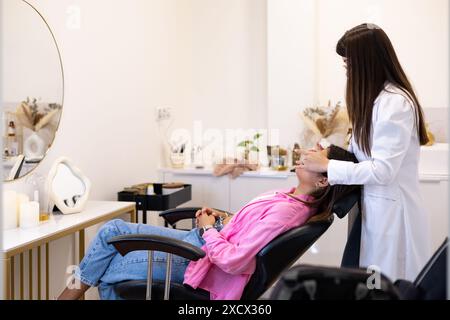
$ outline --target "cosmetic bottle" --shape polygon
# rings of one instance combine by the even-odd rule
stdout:
[[[297,166],[297,161],[300,161],[300,153],[297,153],[296,150],[300,150],[300,145],[297,143],[295,143],[292,152],[292,166]]]
[[[7,135],[7,147],[9,151],[10,156],[17,156],[19,153],[18,147],[19,147],[16,134],[16,129],[14,121],[10,121],[8,126]]]

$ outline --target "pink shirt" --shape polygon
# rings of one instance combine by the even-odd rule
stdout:
[[[210,298],[214,300],[236,300],[241,298],[244,289],[255,269],[257,253],[273,239],[279,235],[295,227],[302,225],[315,213],[315,209],[311,208],[297,200],[293,199],[284,193],[293,192],[294,188],[289,190],[282,190],[266,193],[254,199],[240,210],[220,232],[213,228],[205,232],[203,236],[206,243],[202,248],[206,254],[204,258],[189,263],[184,276],[184,283],[194,288],[200,288],[210,292]],[[311,201],[312,197],[304,195],[297,195],[300,199]]]

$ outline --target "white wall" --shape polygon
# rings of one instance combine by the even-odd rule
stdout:
[[[268,84],[267,98],[268,104],[268,124],[271,130],[278,130],[280,135],[279,140],[281,146],[292,147],[294,142],[298,141],[302,127],[300,113],[302,109],[313,105],[316,93],[316,57],[315,46],[316,26],[315,21],[317,12],[315,0],[306,0],[302,1],[292,0],[267,0],[267,7],[268,16],[267,20],[268,54],[268,76],[267,80]]]
[[[177,0],[177,69],[176,73],[178,89],[177,109],[180,126],[186,126],[186,119],[203,121],[205,127],[226,128],[266,127],[266,36],[265,29],[266,13],[265,0]]]
[[[390,38],[399,57],[401,63],[414,86],[424,108],[437,108],[448,107],[449,78],[448,80],[449,32],[448,23],[449,19],[448,0],[397,0],[393,1],[385,0],[318,0],[319,18],[317,22],[318,28],[318,49],[319,69],[317,81],[319,95],[319,99],[323,104],[329,99],[344,101],[345,81],[345,73],[342,67],[342,60],[335,52],[336,43],[346,30],[365,22],[375,23],[384,29]]]
[[[330,100],[334,103],[341,101],[345,103],[345,72],[342,66],[342,60],[335,52],[336,43],[346,30],[364,22],[373,22],[379,24],[389,35],[405,70],[413,84],[424,107],[427,118],[431,123],[431,129],[436,132],[440,142],[446,134],[447,120],[443,124],[437,115],[441,115],[445,111],[438,108],[448,108],[449,90],[448,54],[449,40],[448,22],[449,17],[447,0],[398,0],[394,1],[380,0],[267,0],[268,12],[267,26],[268,42],[268,123],[271,128],[280,128],[282,144],[291,144],[297,140],[303,126],[300,122],[299,115],[302,110],[314,104],[324,105]]]
[[[221,143],[220,136],[225,137],[227,130],[251,129],[258,130],[267,128],[266,78],[266,11],[265,0],[177,0],[176,23],[176,89],[177,100],[175,104],[174,121],[169,130],[178,129],[185,129],[190,133],[193,143],[207,145],[209,140],[215,137],[215,143],[208,146],[209,150],[205,150],[204,157],[206,164],[212,160],[212,148],[216,148],[214,157],[218,158],[225,155],[225,143]],[[200,124],[201,129],[194,129],[194,123]],[[236,146],[239,141],[231,141],[229,145]]]

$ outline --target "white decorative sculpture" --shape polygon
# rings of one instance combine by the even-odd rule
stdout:
[[[37,132],[34,131],[25,139],[23,149],[24,147],[24,154],[27,160],[40,160],[44,157],[46,150],[47,152],[47,147],[44,141],[37,133]]]
[[[83,211],[89,196],[91,188],[91,181],[76,167],[72,163],[69,159],[62,157],[55,161],[49,173],[46,183],[46,189],[49,199],[49,208],[51,211],[54,205],[64,214],[71,214]]]

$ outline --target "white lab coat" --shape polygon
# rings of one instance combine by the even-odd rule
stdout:
[[[360,267],[378,266],[381,272],[392,280],[403,279],[413,281],[430,257],[430,252],[428,218],[420,194],[418,168],[420,152],[420,145],[415,122],[415,115],[411,100],[401,91],[393,85],[387,84],[374,103],[372,124],[371,157],[362,152],[352,137],[349,150],[354,153],[359,163],[330,160],[328,170],[328,177],[330,184],[353,184],[364,185],[362,199],[362,223],[360,257]]]

